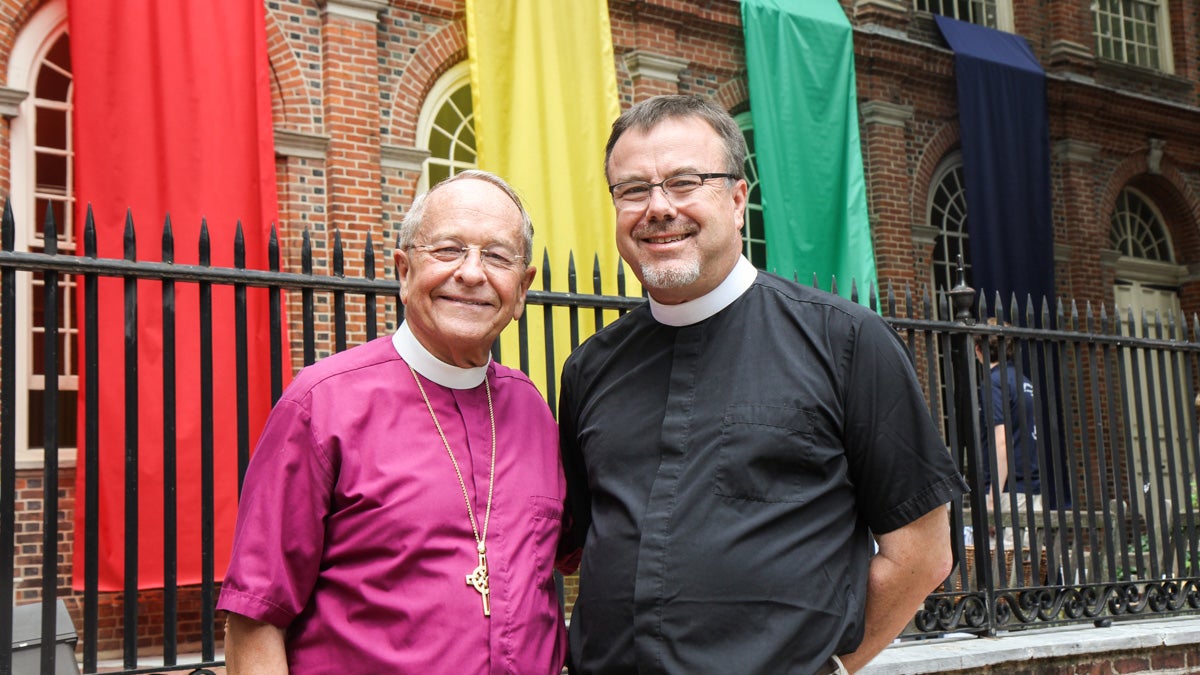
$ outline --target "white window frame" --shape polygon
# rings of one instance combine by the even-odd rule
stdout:
[[[747,212],[746,223],[742,233],[743,243],[743,253],[748,260],[752,260],[750,253],[752,244],[759,243],[765,247],[769,245],[766,239],[766,231],[755,233],[750,231],[750,224],[749,211],[757,212],[759,221],[764,223],[762,214],[761,189],[758,193],[758,201],[748,201],[746,207]],[[754,188],[759,184],[756,159],[756,152],[747,148],[746,165],[746,179],[748,186],[748,195],[754,195]],[[747,111],[738,114],[734,118],[744,136],[747,131],[753,131],[753,122],[751,113]],[[766,262],[764,259],[762,263],[765,269]],[[755,238],[755,234],[761,235]]]
[[[34,237],[29,226],[40,227],[42,222],[35,212],[36,199],[35,186],[32,181],[35,149],[35,100],[33,86],[37,72],[47,52],[67,29],[67,0],[51,0],[35,12],[17,37],[8,64],[7,81],[10,88],[31,92],[19,105],[17,116],[12,119],[10,136],[11,186],[10,204],[18,220],[14,233],[16,251],[28,251]],[[32,373],[32,274],[18,271],[16,301],[16,361],[18,373],[15,395],[15,421],[16,469],[39,468],[44,464],[43,450],[39,447],[30,448],[28,419],[30,390],[34,379],[43,377]],[[63,467],[75,466],[76,447],[59,447],[59,465]],[[78,389],[78,379],[75,375],[60,379],[60,387]]]
[[[972,4],[981,4],[989,2],[995,7],[995,25],[990,25],[976,21],[974,23],[1011,33],[1015,31],[1012,4],[1012,0],[973,0]],[[932,3],[949,2],[953,4],[954,0],[913,0],[912,6],[915,11],[922,12],[939,13],[927,8]],[[970,21],[970,17],[959,17],[956,9],[943,15],[965,21]]]
[[[934,222],[935,198],[947,176],[957,171],[962,175],[964,167],[961,151],[954,151],[945,157],[934,171],[927,196],[926,213],[928,224],[937,231],[935,242],[948,237],[944,222]],[[930,287],[931,295],[936,293],[938,289],[949,291],[956,283],[958,277],[949,280],[938,278],[938,266],[948,264],[955,267],[956,261],[952,260],[944,261],[930,258]],[[962,231],[953,235],[962,242],[960,250],[967,250],[969,243],[969,236],[965,230],[968,216],[964,197],[962,208],[964,216],[960,223],[963,227]],[[964,269],[970,272],[971,260],[964,253]],[[938,283],[949,283],[942,289]],[[966,185],[961,185],[964,194]]]
[[[1112,0],[1119,4],[1127,1],[1145,5],[1154,5],[1155,23],[1158,39],[1154,46],[1157,52],[1159,63],[1155,65],[1138,62],[1125,57],[1120,58],[1103,56],[1100,14],[1100,2],[1106,0],[1094,0],[1092,8],[1096,56],[1101,59],[1131,66],[1173,74],[1174,69],[1172,43],[1169,16],[1169,0]],[[1109,41],[1118,39],[1110,36]],[[1125,16],[1122,10],[1121,17]]]
[[[1154,248],[1162,249],[1165,255],[1145,256],[1137,256],[1133,250],[1117,249],[1122,258],[1135,259],[1160,263],[1174,264],[1176,258],[1172,239],[1166,225],[1166,221],[1156,204],[1144,193],[1132,187],[1125,187],[1118,196],[1110,222],[1110,242],[1114,234],[1112,220],[1118,220],[1123,231],[1119,234],[1137,235],[1132,230],[1135,224],[1144,236],[1154,238]],[[1151,218],[1148,222],[1142,218],[1138,218],[1136,223],[1131,222],[1134,215],[1123,209],[1127,202],[1125,195],[1136,198],[1149,210]]]
[[[470,74],[469,63],[464,61],[452,67],[435,82],[426,98],[419,114],[416,130],[416,136],[419,149],[429,151],[430,139],[435,129],[435,121],[443,106],[449,102],[452,95],[465,86],[470,86]],[[452,175],[466,170],[478,168],[477,163],[469,163],[449,157],[437,157],[431,154],[423,161],[421,174],[416,191],[421,194],[429,189],[429,167],[433,165],[448,166]],[[465,120],[474,132],[473,113]]]

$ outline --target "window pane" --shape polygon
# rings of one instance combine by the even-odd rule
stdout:
[[[471,92],[469,85],[460,88],[450,96],[450,100],[460,112],[463,118],[470,117],[473,115],[473,106]]]
[[[53,427],[60,448],[70,448],[77,447],[77,421],[78,403],[77,391],[65,390],[58,393],[55,423]],[[29,439],[29,447],[40,448],[44,447],[45,432],[47,428],[43,423],[47,399],[45,391],[33,389],[29,393],[28,421]]]
[[[441,128],[435,125],[431,132],[429,140],[429,149],[432,157],[441,158],[448,158],[450,154],[451,135]]]
[[[47,53],[45,60],[49,63],[54,65],[69,74],[71,70],[69,43],[69,34],[64,32],[56,41],[54,45]]]
[[[456,162],[472,164],[476,162],[476,153],[473,140],[473,133],[467,133],[468,127],[465,122],[460,130],[454,148],[454,154],[453,158]]]
[[[38,107],[36,111],[37,142],[40,147],[67,150],[67,111],[63,109],[57,109],[45,107]]]
[[[71,81],[70,77],[59,69],[52,66],[46,65],[41,68],[38,74],[35,92],[35,97],[39,99],[58,101],[66,101]]]
[[[475,162],[477,144],[473,124],[473,117],[463,123],[459,129],[459,142],[465,146],[470,148],[471,156],[470,162]]]
[[[449,167],[443,164],[429,163],[427,171],[428,169],[429,184],[432,186],[443,180],[451,175],[450,172]]]
[[[35,156],[35,168],[37,180],[36,189],[40,191],[62,194],[67,183],[67,167],[68,161],[66,156],[39,152]]]

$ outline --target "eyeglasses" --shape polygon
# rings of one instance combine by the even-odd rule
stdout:
[[[658,183],[652,183],[644,181],[627,181],[608,186],[617,208],[641,207],[649,202],[654,187],[660,187],[668,198],[674,201],[679,201],[687,199],[708,181],[721,178],[728,179],[738,178],[733,173],[685,173],[672,176]]]
[[[496,245],[485,248],[478,246],[465,244],[452,240],[428,244],[413,245],[409,247],[423,252],[438,262],[448,264],[460,264],[468,255],[471,250],[475,250],[479,252],[481,263],[487,268],[494,270],[517,270],[527,261],[524,256],[514,254],[502,245]]]

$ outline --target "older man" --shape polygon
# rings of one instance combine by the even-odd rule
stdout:
[[[538,391],[524,375],[490,361],[490,347],[503,328],[520,315],[536,269],[528,266],[533,229],[517,195],[498,176],[472,170],[447,179],[416,200],[404,220],[395,257],[407,317],[395,334],[325,359],[302,371],[273,410],[247,472],[231,560],[218,607],[229,611],[225,647],[230,673],[506,673],[559,673],[565,654],[565,630],[551,573],[563,509],[564,487],[553,418]]]
[[[580,591],[570,625],[572,667],[576,673],[828,673],[859,669],[900,632],[927,593],[948,575],[952,561],[945,503],[966,489],[924,405],[907,352],[895,333],[875,314],[846,300],[757,271],[740,253],[748,183],[742,178],[745,148],[739,128],[725,111],[699,98],[668,95],[637,104],[614,123],[605,164],[616,211],[616,246],[650,294],[650,302],[601,330],[571,355],[562,375],[560,423],[574,546],[582,546]]]

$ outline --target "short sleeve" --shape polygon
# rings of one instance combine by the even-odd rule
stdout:
[[[965,492],[966,486],[931,417],[908,352],[896,332],[875,314],[862,316],[855,326],[843,395],[845,399],[845,447],[858,502],[872,532],[883,533],[898,529]]]
[[[284,398],[272,411],[248,467],[239,506],[230,564],[223,583],[218,608],[270,623],[281,628],[285,627],[305,608],[319,572],[324,544],[324,520],[331,503],[332,477],[327,456],[316,440],[310,411],[302,403]]]

